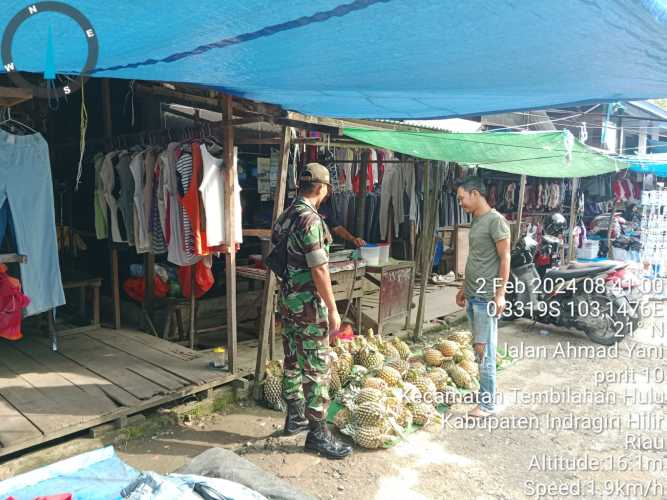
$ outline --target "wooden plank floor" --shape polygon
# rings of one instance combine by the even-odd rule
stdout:
[[[158,406],[194,393],[201,392],[254,372],[257,341],[239,342],[239,373],[234,376],[208,368],[211,354],[192,350],[137,331],[126,330],[98,329],[94,331],[61,337],[59,353],[51,352],[46,337],[27,335],[17,343],[0,339],[0,457],[42,443]]]

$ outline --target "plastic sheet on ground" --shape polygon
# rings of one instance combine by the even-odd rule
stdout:
[[[121,498],[120,491],[139,475],[139,471],[125,464],[116,454],[112,446],[89,452],[19,475],[7,480],[0,482],[0,499],[12,496],[18,500],[32,500],[38,496],[62,493],[73,493],[73,498],[91,500],[113,500]]]
[[[162,475],[152,472],[143,473],[125,464],[116,454],[112,446],[85,453],[17,476],[0,483],[0,500],[11,496],[17,500],[32,500],[40,496],[70,493],[74,499],[97,500],[115,500],[125,498],[132,500],[200,500],[204,498],[224,498],[230,500],[266,500],[266,497],[237,482],[191,474],[178,474]],[[198,494],[201,491],[208,493],[209,497]]]

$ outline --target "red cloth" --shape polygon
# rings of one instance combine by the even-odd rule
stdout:
[[[72,500],[73,498],[72,494],[70,493],[63,493],[59,494],[43,496],[39,496],[34,499],[36,500]]]
[[[195,298],[201,298],[213,285],[215,280],[211,269],[205,265],[204,261],[199,261],[194,265],[195,269]],[[189,298],[191,294],[191,278],[192,266],[182,266],[178,268],[178,277],[182,292],[184,297]]]
[[[145,279],[142,277],[133,277],[126,279],[123,285],[123,289],[129,297],[139,302],[143,302],[145,297]],[[154,278],[154,297],[165,297],[169,290],[168,284],[163,281],[157,274]]]
[[[612,184],[612,190],[616,201],[627,201],[633,199],[640,199],[640,191],[637,186],[633,185],[630,179],[624,178],[617,178]]]
[[[385,156],[384,151],[378,151],[377,153],[378,165],[378,184],[382,185],[382,182],[384,174],[385,165],[384,164]]]
[[[373,174],[373,164],[368,162],[366,166],[367,172],[367,179],[366,186],[364,192],[372,192],[375,180]],[[353,192],[359,194],[361,186],[360,185],[360,175],[358,174],[353,177],[352,182]],[[370,153],[369,155],[369,162],[370,160]]]
[[[308,145],[307,148],[307,158],[309,163],[318,161],[318,147],[314,145]],[[321,133],[312,131],[308,133],[308,137],[313,138],[321,138]]]
[[[201,216],[201,212],[200,208],[201,202],[199,188],[201,182],[203,166],[200,145],[194,141],[191,145],[192,157],[192,175],[188,190],[180,201],[187,211],[191,226],[194,244],[194,251],[195,255],[206,255],[210,254],[207,243],[205,228],[205,222]]]
[[[22,318],[22,310],[30,303],[30,299],[22,293],[20,282],[7,274],[7,268],[4,264],[0,264],[0,336],[9,340],[18,340],[22,338],[21,326]]]

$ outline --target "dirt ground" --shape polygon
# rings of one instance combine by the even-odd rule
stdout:
[[[582,353],[575,357],[558,356],[562,350],[593,345],[580,334],[538,327],[523,321],[501,326],[499,345],[545,348],[546,359],[537,359],[528,352],[514,364],[499,373],[498,382],[502,399],[497,418],[487,422],[503,429],[460,429],[461,417],[471,406],[454,405],[443,429],[432,433],[419,431],[392,449],[375,451],[356,449],[351,457],[342,461],[331,461],[301,452],[305,435],[288,438],[278,436],[283,422],[283,415],[253,405],[237,407],[228,415],[209,415],[164,430],[153,436],[130,441],[118,450],[123,459],[137,468],[167,473],[176,470],[194,456],[213,446],[229,447],[261,467],[319,498],[375,499],[433,499],[536,498],[539,493],[557,497],[667,498],[667,410],[665,404],[667,382],[662,378],[667,370],[667,341],[660,328],[643,331],[641,336],[623,341],[616,356]],[[523,399],[546,391],[547,402]],[[574,400],[587,392],[605,400]],[[570,389],[563,402],[547,391],[560,392]],[[648,345],[656,346],[656,352],[648,353],[637,350]],[[630,420],[645,415],[639,424]],[[578,463],[565,463],[572,458],[580,459]],[[662,421],[647,420],[652,415]]]

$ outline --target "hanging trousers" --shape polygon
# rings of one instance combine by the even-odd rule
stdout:
[[[26,315],[34,315],[64,304],[65,300],[59,264],[54,209],[54,200],[48,146],[41,134],[22,136],[13,135],[0,130],[0,242],[3,238],[7,223],[11,222],[14,232],[17,253],[27,255],[27,263],[19,265],[23,292],[32,300],[26,309]]]

